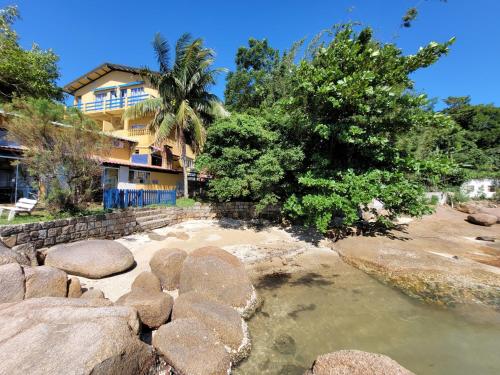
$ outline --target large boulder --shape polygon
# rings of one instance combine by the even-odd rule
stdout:
[[[475,214],[480,212],[481,207],[478,205],[472,202],[465,202],[463,203],[459,203],[455,205],[455,209],[461,212],[469,214]]]
[[[66,273],[56,268],[45,266],[39,266],[35,267],[24,267],[25,281],[25,299],[29,298],[50,297],[67,297],[67,290],[68,282]]]
[[[16,263],[9,263],[11,264],[0,265],[0,304],[9,302],[13,302],[20,301],[24,299],[25,289],[25,279],[23,271],[20,265]]]
[[[354,350],[341,350],[330,353],[321,355],[316,359],[311,369],[307,371],[304,375],[415,375],[390,358],[384,355]]]
[[[150,272],[144,271],[139,274],[135,279],[132,284],[131,288],[132,290],[137,289],[141,289],[152,292],[161,292],[162,290],[160,279],[157,276]]]
[[[132,375],[145,373],[151,366],[153,359],[150,347],[138,339],[139,325],[136,312],[133,308],[122,306],[112,306],[112,303],[103,299],[90,300],[46,297],[26,300],[20,302],[0,305],[0,374],[26,374],[35,375],[58,374],[105,375],[109,374]]]
[[[500,223],[500,207],[482,207],[479,209],[480,213],[483,213],[495,216],[497,219],[497,223]]]
[[[70,274],[95,279],[101,278],[125,271],[132,267],[135,262],[132,253],[124,246],[115,241],[107,240],[89,240],[78,242],[58,245],[50,249],[47,253],[44,264],[58,268]]]
[[[173,290],[179,288],[180,273],[182,268],[182,266],[187,254],[184,250],[173,248],[175,249],[161,249],[154,254],[150,261],[150,267],[152,271],[160,280],[163,288],[167,290]]]
[[[120,297],[116,302],[117,305],[125,305],[134,307],[138,311],[139,317],[143,324],[144,324],[150,328],[158,328],[167,321],[172,310],[173,302],[173,298],[169,295],[165,293],[156,291],[150,291],[143,289],[133,289],[132,291]]]
[[[230,357],[223,345],[215,334],[196,319],[179,319],[168,324],[161,326],[153,337],[153,346],[164,358],[166,362],[176,370],[176,373],[184,375],[226,375],[230,373],[231,367]]]
[[[21,253],[19,253],[11,249],[0,244],[0,265],[2,265],[12,263],[17,263],[23,265],[29,266],[31,263],[30,259],[25,255]]]
[[[485,226],[490,226],[496,223],[497,221],[497,217],[493,215],[482,213],[478,213],[476,214],[472,214],[467,217],[467,221],[468,221],[473,224]]]
[[[219,302],[235,308],[245,318],[251,316],[257,307],[257,296],[255,291],[245,270],[243,263],[236,257],[220,248],[211,246],[200,248],[190,253],[184,262],[181,274],[179,292],[181,294],[193,291],[206,295]]]
[[[189,292],[179,296],[175,301],[172,316],[173,321],[178,319],[193,318],[201,322],[208,328],[217,335],[231,355],[232,362],[236,363],[248,356],[251,348],[251,344],[246,323],[241,317],[236,310],[228,306],[209,299],[201,294],[194,292]]]

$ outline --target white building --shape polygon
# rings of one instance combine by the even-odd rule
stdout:
[[[493,198],[496,192],[496,189],[500,187],[500,181],[493,179],[473,179],[466,182],[462,184],[460,189],[462,193],[466,195],[471,198],[482,198],[480,197],[489,198]]]

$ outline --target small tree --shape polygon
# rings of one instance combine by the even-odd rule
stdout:
[[[28,172],[38,185],[41,199],[45,201],[49,210],[55,214],[61,211],[72,212],[83,211],[91,200],[93,194],[99,186],[99,177],[101,173],[100,163],[97,156],[104,155],[109,147],[108,138],[99,133],[94,122],[75,109],[66,110],[64,106],[45,99],[30,99],[23,100],[17,98],[8,106],[7,111],[13,113],[7,123],[8,136],[11,140],[20,144],[25,147],[23,162],[26,166]]]

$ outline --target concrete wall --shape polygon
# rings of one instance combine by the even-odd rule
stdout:
[[[472,198],[479,198],[484,196],[486,198],[492,198],[495,194],[495,189],[499,187],[500,182],[493,179],[475,179],[464,182],[461,186],[461,191],[469,197]]]
[[[253,204],[244,202],[232,202],[212,205],[206,204],[198,204],[189,208],[167,207],[132,209],[124,210],[103,214],[45,222],[14,225],[0,226],[0,241],[6,246],[15,250],[24,251],[28,248],[35,249],[52,246],[56,244],[70,242],[92,238],[116,239],[133,233],[175,224],[185,220],[220,218],[227,217],[237,219],[247,219],[261,218],[273,221],[278,220],[280,216],[280,208],[273,206],[267,208],[257,216]]]

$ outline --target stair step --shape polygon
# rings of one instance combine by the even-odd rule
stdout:
[[[159,228],[165,226],[169,224],[169,220],[165,219],[153,219],[155,220],[151,220],[142,222],[139,223],[141,228],[144,229],[152,229]]]
[[[147,216],[140,217],[136,217],[136,221],[141,224],[149,221],[158,220],[166,220],[168,219],[170,215],[168,214],[156,214]]]

